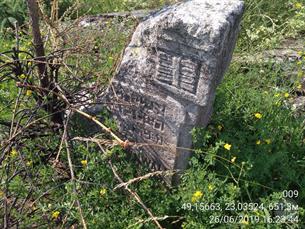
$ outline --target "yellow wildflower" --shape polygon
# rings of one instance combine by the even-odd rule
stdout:
[[[230,150],[232,146],[233,145],[231,145],[227,143],[224,145],[224,147],[226,150]]]
[[[285,98],[288,98],[290,96],[289,93],[286,92],[284,95]]]
[[[102,188],[99,193],[100,193],[101,196],[104,196],[107,192],[108,191],[104,188]]]
[[[259,141],[258,139],[256,142],[257,145],[260,145],[261,143],[260,139]]]
[[[297,89],[302,89],[302,85],[300,84],[298,84],[297,87]]]
[[[30,166],[34,163],[31,161],[27,161],[26,164],[28,166]]]
[[[204,194],[200,191],[196,191],[193,195],[191,199],[191,200],[193,203],[198,201],[203,195]]]
[[[26,60],[27,58],[26,54],[25,53],[21,53],[20,55],[19,53],[19,60]]]
[[[236,159],[238,158],[234,156],[231,160],[232,163],[235,163]]]
[[[26,92],[26,96],[31,96],[32,94],[32,90],[27,90]]]
[[[261,119],[262,118],[262,114],[260,113],[255,113],[254,115],[257,119]]]
[[[52,213],[52,217],[53,219],[57,219],[59,217],[60,213],[60,211],[53,211]]]
[[[301,9],[302,8],[302,4],[298,2],[296,3],[295,4],[295,8],[297,9]]]
[[[20,77],[22,79],[26,78],[26,75],[25,74],[21,74]]]
[[[208,190],[211,191],[214,189],[214,186],[211,184],[208,185]]]
[[[271,139],[267,139],[264,141],[268,144],[271,144]]]
[[[280,97],[280,93],[277,93],[273,96],[276,97]]]
[[[218,125],[217,128],[220,132],[223,128],[223,126],[222,125]]]
[[[18,153],[16,149],[13,148],[11,152],[10,151],[10,155],[13,159],[14,158],[16,157]]]
[[[88,163],[87,160],[81,160],[81,163],[83,167],[86,167]]]

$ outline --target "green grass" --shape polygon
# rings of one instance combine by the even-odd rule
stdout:
[[[304,22],[305,16],[304,1],[290,0],[292,1],[282,0],[272,0],[268,1],[264,0],[246,0],[245,3],[246,8],[242,24],[242,28],[240,34],[240,38],[238,42],[238,46],[236,51],[240,52],[255,51],[260,51],[266,49],[275,48],[279,46],[282,39],[289,37],[301,37],[305,35]],[[298,6],[303,3],[302,7]]]
[[[24,1],[20,0],[2,0],[0,3],[0,31],[3,32],[3,28],[4,29],[8,27],[13,27],[14,29],[14,23],[16,22],[20,25],[21,25],[25,22],[26,12],[26,5]]]
[[[175,2],[175,0],[106,0],[94,1],[96,2],[89,0],[81,0],[80,3],[84,5],[85,8],[80,12],[84,13],[87,12],[87,14],[96,14],[113,12],[137,10],[142,9],[152,9]]]
[[[285,72],[281,64],[267,63],[249,63],[233,62],[217,91],[212,119],[207,129],[195,128],[192,132],[194,143],[194,155],[190,161],[189,169],[184,172],[180,187],[168,189],[157,177],[130,185],[131,189],[136,190],[146,204],[157,217],[166,215],[179,217],[168,218],[162,221],[162,225],[167,228],[227,228],[228,224],[215,222],[220,216],[239,217],[240,224],[232,224],[230,228],[295,228],[304,228],[305,216],[304,204],[305,200],[305,156],[304,113],[301,117],[292,111],[289,104],[295,97],[300,78],[305,75],[303,70],[305,60],[290,63],[299,71],[295,72]],[[36,175],[31,177],[16,176],[10,183],[10,195],[24,198],[30,192],[33,200],[39,198],[30,210],[36,210],[32,215],[12,213],[14,217],[20,217],[24,228],[36,224],[42,224],[41,228],[60,227],[65,219],[64,226],[80,225],[79,214],[75,205],[76,197],[80,202],[89,228],[147,228],[155,228],[151,221],[144,223],[149,217],[133,198],[122,190],[112,191],[117,183],[106,159],[111,158],[120,175],[125,181],[149,172],[145,166],[136,164],[122,149],[116,147],[107,151],[107,156],[102,156],[99,150],[94,145],[75,143],[72,158],[76,175],[78,197],[73,194],[71,182],[59,179],[59,175],[53,165],[46,162],[48,155],[58,151],[61,136],[42,137],[34,141],[23,139],[20,150],[31,174]],[[246,10],[235,54],[241,55],[246,54],[253,55],[258,51],[279,47],[282,40],[288,37],[300,38],[304,34],[305,4],[300,8],[297,1],[271,0],[246,0]],[[85,76],[94,74],[94,77],[84,78],[92,81],[99,80],[102,86],[110,78],[115,62],[129,37],[129,33],[120,34],[120,21],[112,20],[106,34],[95,31],[83,30],[84,37],[72,36],[67,45],[83,44],[88,39],[88,50],[95,50],[95,54],[72,55],[68,64],[75,65],[81,63],[82,67],[78,74]],[[267,209],[282,200],[283,190],[298,190],[298,196],[292,199],[299,205],[298,213],[299,223],[270,224],[263,221],[273,212]],[[86,6],[82,12],[92,14],[143,8],[151,8],[163,5],[165,1],[93,1],[85,0]],[[16,90],[12,82],[0,85],[0,118],[9,120],[12,109],[12,103],[7,102],[16,97]],[[260,208],[253,210],[230,210],[231,205],[238,202],[264,204],[267,210]],[[0,51],[7,50],[14,42],[9,36],[0,40]],[[1,166],[12,164],[12,170],[20,164],[16,156],[10,155]],[[200,210],[200,201],[207,207],[216,205],[225,210],[221,211],[209,210]],[[123,22],[129,29],[133,27],[134,22],[127,20]],[[244,218],[258,219],[257,223],[247,223]],[[61,155],[61,161],[67,164],[64,150]],[[62,71],[63,80],[70,73]],[[107,124],[113,125],[112,119],[107,117]],[[231,145],[230,150],[224,148],[225,144]],[[260,114],[262,118],[255,117],[256,112]],[[0,175],[6,175],[1,167]],[[3,188],[4,183],[0,183],[0,192]],[[55,212],[60,212],[58,217],[53,216]],[[64,1],[67,8],[70,1]],[[305,50],[300,50],[305,57]],[[87,165],[81,164],[86,159]],[[27,44],[26,38],[23,47]],[[46,196],[41,195],[47,192]]]

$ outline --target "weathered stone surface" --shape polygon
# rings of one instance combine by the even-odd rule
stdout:
[[[114,78],[104,99],[113,115],[118,122],[121,134],[131,142],[136,142],[140,144],[132,149],[141,159],[147,161],[155,169],[175,169],[184,170],[188,163],[188,159],[191,154],[189,148],[193,147],[190,131],[196,126],[206,126],[211,115],[216,86],[220,83],[225,71],[229,65],[239,29],[239,25],[243,10],[243,2],[238,0],[192,0],[183,3],[168,7],[150,16],[138,26],[129,45],[126,49],[117,74]]]

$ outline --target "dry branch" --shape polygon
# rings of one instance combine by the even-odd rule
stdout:
[[[36,0],[27,0],[28,7],[31,20],[32,33],[33,37],[33,41],[36,54],[36,60],[40,61],[40,63],[38,63],[38,68],[40,79],[40,86],[43,88],[48,88],[50,83],[46,73],[47,73],[46,64],[43,62],[46,62],[45,54],[44,45],[41,35],[39,23],[39,9],[38,4]]]
[[[155,218],[159,221],[161,221],[172,218],[175,219],[176,219],[172,224],[176,223],[184,219],[184,217],[178,216],[164,216],[162,217],[157,217]],[[141,220],[140,220],[134,224],[133,224],[127,227],[129,228],[126,229],[133,228],[137,225],[139,224],[143,224],[149,222],[153,220],[152,218],[147,218],[149,219]]]
[[[118,185],[113,189],[114,191],[118,189],[123,187],[125,188],[129,186],[130,184],[141,181],[147,179],[148,179],[155,176],[170,176],[176,173],[177,172],[172,170],[168,170],[166,171],[158,171],[146,174],[146,175],[139,177],[131,179],[128,181],[124,183],[122,183]]]
[[[70,150],[70,146],[68,140],[67,126],[68,126],[69,117],[68,117],[64,130],[64,137],[63,137],[66,147],[66,149],[68,161],[71,177],[71,181],[73,184],[73,192],[77,197],[77,192],[75,182],[75,177],[73,167]],[[84,229],[87,229],[86,223],[84,218],[80,202],[77,198],[76,201],[82,224]]]
[[[126,186],[123,187],[135,198],[135,199],[148,214],[159,229],[163,229],[163,228],[158,221],[149,208],[147,208],[145,204],[143,202],[138,194]],[[120,177],[117,172],[115,167],[112,164],[110,160],[109,163],[109,164],[112,170],[114,175],[118,181],[122,184],[124,184],[124,182]]]

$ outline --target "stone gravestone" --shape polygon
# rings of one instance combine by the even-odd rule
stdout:
[[[192,0],[168,7],[150,16],[144,21],[138,25],[130,43],[126,49],[119,69],[106,93],[104,101],[117,121],[122,138],[139,143],[131,148],[142,161],[146,161],[153,170],[184,170],[187,166],[191,151],[192,143],[191,130],[195,127],[201,126],[205,127],[210,119],[216,86],[220,83],[230,62],[238,33],[243,10],[243,2],[239,0]]]

